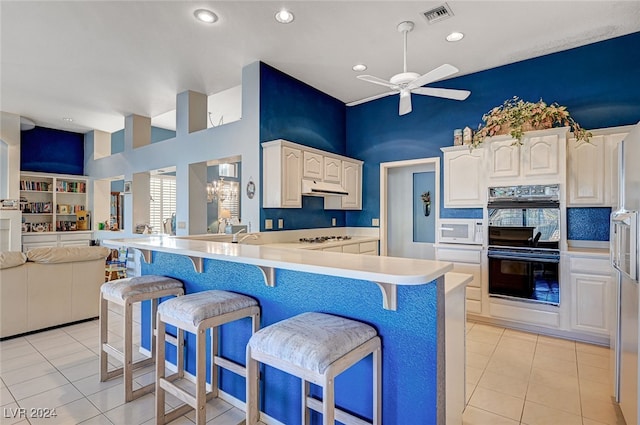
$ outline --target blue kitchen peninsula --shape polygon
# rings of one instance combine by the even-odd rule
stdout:
[[[444,274],[452,269],[452,264],[447,262],[289,249],[170,237],[149,237],[144,238],[104,241],[106,245],[125,246],[140,250],[144,259],[141,266],[142,273],[170,276],[184,282],[186,294],[216,288],[250,295],[258,300],[261,306],[263,327],[304,312],[315,311],[338,315],[367,323],[376,328],[382,340],[383,377],[382,410],[384,424],[445,424]],[[299,379],[262,365],[260,410],[284,425],[300,424],[301,385]],[[371,418],[372,363],[369,356],[336,379],[336,406],[368,420]],[[222,355],[245,365],[245,346],[250,336],[251,320],[247,319],[225,325],[220,330]],[[220,386],[226,399],[241,407],[245,399],[245,379],[223,369],[220,374]],[[195,336],[187,334],[186,366],[189,373],[195,374]],[[148,314],[151,306],[143,305],[143,345],[149,347]],[[168,345],[168,359],[175,363],[175,351]],[[312,412],[312,424],[321,423],[319,414]],[[322,394],[318,387],[311,392],[318,397]]]

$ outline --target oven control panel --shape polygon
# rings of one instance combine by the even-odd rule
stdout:
[[[489,201],[516,199],[548,199],[555,200],[559,199],[559,184],[554,184],[552,185],[528,185],[512,186],[490,187],[488,195]]]

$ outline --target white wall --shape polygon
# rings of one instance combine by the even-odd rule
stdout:
[[[126,146],[125,151],[108,157],[95,159],[85,154],[85,173],[95,179],[104,179],[116,176],[124,176],[126,180],[132,180],[133,174],[172,166],[176,166],[178,207],[176,214],[178,235],[186,235],[191,227],[199,229],[199,225],[191,226],[189,222],[189,164],[226,157],[241,156],[242,176],[241,187],[242,223],[251,222],[253,228],[258,228],[260,208],[259,195],[249,200],[244,189],[250,176],[259,176],[259,156],[260,152],[259,137],[259,63],[255,62],[243,68],[242,101],[242,119],[231,123],[187,134],[179,134],[175,138],[136,148]],[[127,233],[132,230],[127,228]]]
[[[0,144],[2,144],[0,151],[0,199],[19,199],[20,195],[19,187],[20,165],[20,116],[4,112],[0,112]]]

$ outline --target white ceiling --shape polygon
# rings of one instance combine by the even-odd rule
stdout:
[[[439,1],[47,1],[12,1],[0,0],[0,110],[28,117],[41,126],[83,132],[95,129],[111,132],[124,128],[124,116],[131,114],[153,117],[175,109],[176,93],[191,89],[210,95],[241,84],[241,70],[244,65],[260,60],[345,102],[352,101],[386,91],[383,87],[357,80],[351,67],[358,62],[369,65],[366,73],[387,79],[402,70],[402,35],[395,30],[399,22],[410,19],[417,25],[409,35],[408,69],[422,74],[444,63],[450,63],[459,68],[462,75],[635,32],[640,31],[640,1],[447,1],[455,16],[431,25],[420,13],[444,3]],[[211,25],[196,22],[192,11],[203,7],[214,10],[220,17],[219,23]],[[277,24],[272,16],[283,4],[295,14],[296,20],[288,25]],[[467,35],[459,43],[449,43],[443,38],[454,29]],[[63,121],[62,117],[73,117],[73,123]]]

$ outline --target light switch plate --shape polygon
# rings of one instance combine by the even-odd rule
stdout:
[[[332,226],[336,226],[337,223],[336,218],[332,218],[331,220],[331,224]]]
[[[273,220],[271,219],[265,219],[265,228],[266,230],[270,230],[273,229]]]
[[[284,227],[284,220],[282,219],[278,219],[278,228],[281,229]]]
[[[181,229],[185,229],[186,227],[186,222],[182,221],[179,221],[177,224],[177,228]]]
[[[372,221],[372,226],[377,227],[379,226],[379,219],[377,218],[373,218]]]

